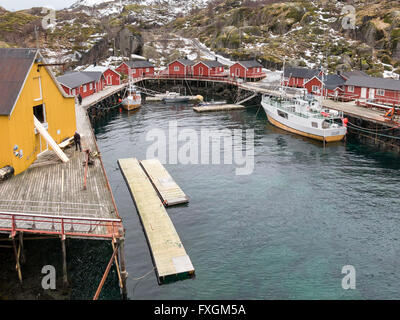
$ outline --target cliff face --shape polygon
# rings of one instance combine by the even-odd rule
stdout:
[[[355,0],[351,2],[355,11],[355,29],[343,28],[343,20],[348,18],[344,7],[350,1],[304,0],[293,1],[255,0],[192,0],[188,1],[156,0],[79,0],[69,9],[57,11],[55,21],[51,28],[43,30],[42,19],[47,13],[38,8],[16,12],[9,12],[0,7],[0,46],[35,47],[37,42],[51,61],[66,61],[71,66],[115,59],[132,54],[144,54],[160,65],[164,65],[173,58],[185,55],[202,57],[198,44],[192,39],[198,39],[210,49],[232,59],[257,59],[270,68],[281,68],[283,61],[302,66],[316,67],[323,63],[331,70],[362,69],[373,75],[393,75],[394,71],[400,73],[400,1],[382,0]],[[38,28],[36,40],[34,27]]]

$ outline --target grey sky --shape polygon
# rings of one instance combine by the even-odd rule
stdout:
[[[28,9],[33,7],[37,7],[48,6],[53,7],[57,9],[60,9],[68,7],[78,0],[0,0],[0,6],[1,6],[8,10],[15,10]]]

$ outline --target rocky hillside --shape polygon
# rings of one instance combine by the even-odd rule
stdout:
[[[218,54],[231,59],[258,58],[268,69],[281,68],[284,60],[293,65],[314,67],[324,64],[331,70],[361,69],[373,75],[397,76],[394,72],[400,73],[400,1],[378,0],[331,1],[325,0],[304,1],[239,0],[79,0],[68,9],[57,11],[55,21],[51,28],[42,29],[42,18],[48,14],[39,7],[13,13],[0,8],[0,46],[33,47],[38,44],[44,49],[45,55],[53,61],[66,61],[71,66],[85,65],[94,62],[115,63],[132,54],[142,54],[150,58],[157,64],[162,65],[175,58],[186,55],[192,58],[209,57],[209,48]],[[343,7],[350,3],[354,6],[356,15],[355,29],[344,29],[342,23],[345,18]],[[35,27],[39,28],[36,42]]]

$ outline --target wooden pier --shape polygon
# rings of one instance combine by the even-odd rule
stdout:
[[[38,158],[26,171],[5,181],[0,181],[0,233],[8,234],[13,242],[19,279],[22,284],[23,270],[20,263],[20,250],[23,256],[23,235],[60,237],[63,261],[63,286],[68,287],[66,244],[66,238],[106,240],[111,242],[115,248],[113,256],[117,266],[119,279],[123,297],[127,296],[124,245],[125,232],[118,212],[90,123],[84,106],[76,106],[77,131],[81,134],[82,150],[89,150],[92,155],[92,165],[85,166],[88,152],[75,151],[75,146],[63,150],[70,160],[66,163],[62,162],[53,150],[44,151]],[[102,290],[100,285],[97,293]]]
[[[144,229],[156,269],[159,284],[162,284],[192,277],[195,271],[191,261],[185,250],[172,222],[152,185],[151,181],[143,170],[138,160],[133,158],[118,160],[119,166],[126,181],[135,204]]]
[[[193,110],[199,113],[206,112],[226,111],[237,110],[242,110],[246,109],[246,107],[242,105],[234,104],[225,104],[223,105],[217,105],[205,106],[201,106],[193,107]]]
[[[182,190],[176,183],[158,159],[151,159],[147,160],[140,161],[140,163],[145,172],[150,179],[160,198],[163,204],[168,207],[179,204],[188,203],[189,199]]]

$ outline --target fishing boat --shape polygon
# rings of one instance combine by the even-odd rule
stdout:
[[[283,84],[285,79],[282,78],[279,90],[280,93],[278,97],[274,97],[263,94],[261,104],[264,109],[270,123],[280,128],[293,133],[313,139],[325,142],[341,141],[345,136],[347,132],[347,118],[343,118],[343,113],[336,110],[325,108],[323,106],[324,78],[322,76],[322,87],[321,94],[318,101],[313,95],[308,95],[306,91],[302,91],[289,97],[286,93],[287,88]]]
[[[325,108],[314,98],[309,99],[300,97],[288,98],[282,97],[271,97],[267,95],[263,95],[261,103],[267,115],[268,120],[274,125],[280,128],[293,133],[310,138],[325,142],[341,141],[345,136],[347,132],[347,119],[343,118],[343,113],[338,111]]]
[[[122,100],[122,105],[125,110],[129,111],[134,110],[140,108],[141,104],[141,94],[139,90],[133,85],[131,81],[130,80],[129,85],[129,86],[127,90],[127,97]]]

